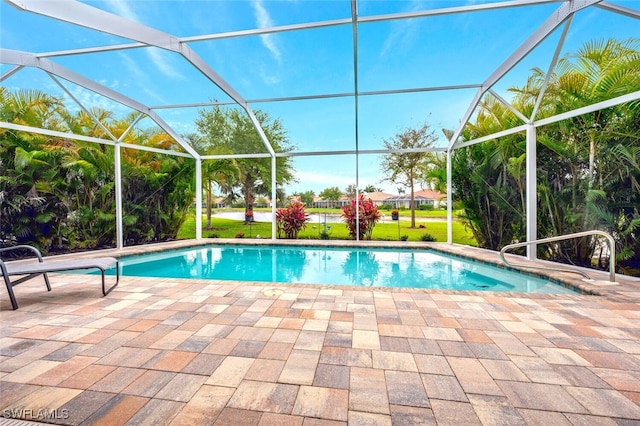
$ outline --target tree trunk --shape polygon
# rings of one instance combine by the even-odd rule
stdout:
[[[211,231],[212,227],[211,221],[212,215],[212,186],[210,181],[207,181],[206,186],[206,210],[207,208],[206,214],[207,218],[206,223],[206,229]]]
[[[245,219],[248,211],[253,212],[253,205],[255,198],[253,191],[253,184],[249,178],[245,178],[243,190],[243,195],[245,203]]]

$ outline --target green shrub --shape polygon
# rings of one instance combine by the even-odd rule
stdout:
[[[426,242],[434,242],[438,240],[434,237],[434,236],[429,233],[426,233],[421,235],[420,240]]]
[[[369,198],[365,198],[363,194],[360,194],[356,211],[356,200],[352,199],[349,205],[342,207],[342,217],[346,224],[352,239],[356,239],[371,240],[373,229],[381,216],[374,202]]]
[[[284,232],[286,238],[293,239],[297,239],[300,230],[304,229],[309,219],[309,215],[305,211],[304,206],[301,202],[293,201],[285,208],[281,208],[276,211],[277,236],[280,237],[281,232]]]

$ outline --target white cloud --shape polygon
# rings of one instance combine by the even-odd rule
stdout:
[[[399,48],[405,48],[410,45],[415,36],[418,27],[415,20],[409,19],[404,20],[392,21],[391,26],[391,30],[381,49],[380,55],[384,57],[387,53]],[[414,0],[410,2],[409,11],[415,11],[423,9],[423,2],[419,0]]]
[[[254,0],[252,3],[257,23],[257,27],[261,28],[265,28],[274,26],[273,21],[265,8],[263,4],[263,0]],[[280,61],[281,53],[277,45],[274,37],[270,34],[264,34],[260,36],[263,44],[272,54],[276,60]]]
[[[153,48],[146,49],[146,50],[149,57],[154,66],[163,74],[171,78],[184,80],[184,76],[172,67],[171,62],[171,54],[161,49]],[[110,9],[117,15],[129,20],[140,23],[144,25],[143,21],[130,6],[130,3],[120,0],[107,0]]]
[[[74,98],[86,109],[99,108],[113,113],[115,117],[121,117],[130,112],[132,110],[126,106],[107,98],[102,95],[80,87],[69,85],[67,89],[72,93]],[[72,99],[65,95],[65,105],[69,111],[74,113],[80,111],[80,106]]]
[[[172,67],[171,63],[171,59],[174,54],[161,49],[155,48],[151,48],[148,50],[148,54],[154,64],[161,72],[167,76],[172,78],[181,80],[185,80],[185,77],[179,72]]]
[[[262,81],[269,85],[275,85],[280,83],[280,78],[273,73],[271,69],[267,69],[264,67],[260,67],[259,74]]]
[[[136,13],[130,8],[128,3],[122,0],[108,0],[106,2],[113,11],[118,15],[124,18],[137,22],[141,22]]]
[[[148,77],[142,70],[135,61],[128,56],[121,52],[119,52],[118,55],[122,61],[125,68],[126,68],[130,75],[135,76],[135,79],[138,80],[143,79],[144,82]]]

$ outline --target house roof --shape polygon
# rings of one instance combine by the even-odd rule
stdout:
[[[418,191],[414,192],[414,195],[420,196],[428,199],[439,200],[443,198],[446,198],[447,195],[438,191],[433,190],[429,189],[425,189]]]
[[[366,192],[365,197],[369,198],[374,201],[383,201],[390,197],[394,195],[383,192],[375,191],[377,192],[373,192],[367,193]]]

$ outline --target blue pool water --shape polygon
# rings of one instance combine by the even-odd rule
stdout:
[[[207,246],[167,251],[159,253],[120,258],[121,273],[126,276],[189,278],[287,283],[321,284],[415,288],[541,293],[569,293],[573,291],[543,279],[430,250],[422,250],[272,246]]]

